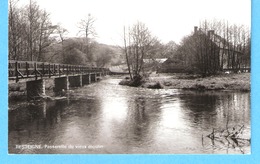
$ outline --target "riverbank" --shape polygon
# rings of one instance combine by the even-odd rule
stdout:
[[[145,82],[140,86],[146,88],[150,88],[179,89],[202,90],[233,90],[246,91],[250,91],[250,73],[242,73],[238,74],[224,74],[203,78],[195,75],[177,74],[151,74],[149,78],[145,79]],[[9,100],[26,100],[26,82],[21,83],[17,83],[9,84]],[[53,81],[54,80],[50,79],[45,81],[45,86],[47,95],[52,95],[53,85]],[[126,81],[130,79],[126,79],[122,81]]]
[[[143,85],[144,87],[151,83],[159,83],[166,89],[181,89],[202,90],[235,90],[246,91],[250,91],[250,73],[241,73],[239,74],[224,74],[213,76],[203,78],[199,76],[194,75],[178,74],[153,74],[146,80],[146,84]]]
[[[224,74],[213,76],[203,78],[197,75],[179,74],[152,74],[147,78],[143,80],[142,79],[142,83],[139,87],[158,89],[162,88],[167,89],[179,89],[200,90],[233,90],[246,91],[250,91],[250,73],[243,73],[239,74]],[[120,82],[121,85],[128,85],[130,80],[129,79],[125,79]]]

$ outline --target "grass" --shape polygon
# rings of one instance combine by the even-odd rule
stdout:
[[[213,76],[202,78],[199,76],[194,75],[176,74],[161,74],[153,75],[149,77],[148,82],[158,82],[163,85],[164,88],[179,89],[203,90],[235,90],[246,91],[250,91],[250,73],[242,73],[238,74],[224,74]]]

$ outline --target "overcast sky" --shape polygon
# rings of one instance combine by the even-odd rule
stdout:
[[[194,26],[199,24],[199,22],[205,19],[210,20],[217,19],[221,20],[223,19],[227,20],[231,23],[242,24],[250,27],[251,21],[251,0],[35,0],[42,9],[44,9],[51,14],[51,19],[54,24],[59,23],[69,31],[69,36],[75,36],[78,32],[77,23],[89,14],[96,18],[96,21],[94,25],[98,36],[96,39],[99,42],[108,44],[119,45],[123,44],[122,37],[124,24],[126,26],[134,24],[137,20],[143,22],[149,28],[153,35],[158,37],[164,44],[172,40],[178,43],[186,35],[190,34]],[[30,0],[20,0],[19,3],[28,4]]]

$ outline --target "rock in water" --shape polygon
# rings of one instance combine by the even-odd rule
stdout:
[[[149,83],[147,86],[147,88],[154,89],[161,89],[164,87],[159,83],[161,82],[157,82],[155,83]]]

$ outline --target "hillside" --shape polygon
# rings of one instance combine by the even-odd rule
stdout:
[[[58,41],[57,41],[52,44],[45,53],[44,55],[44,59],[43,60],[47,62],[59,63],[72,64],[86,64],[90,66],[107,67],[118,65],[122,63],[124,59],[122,53],[122,49],[118,46],[102,44],[94,41],[91,41],[89,45],[87,45],[83,38],[69,38],[62,42]]]

